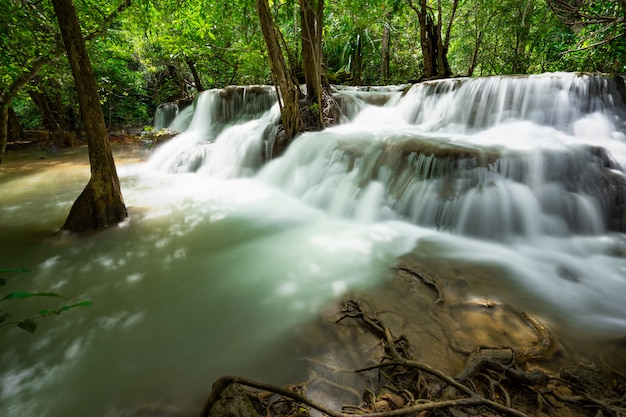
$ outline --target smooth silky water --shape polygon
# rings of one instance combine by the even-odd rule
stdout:
[[[261,87],[206,91],[199,97],[188,130],[149,153],[144,149],[116,149],[116,159],[130,219],[118,227],[80,237],[56,232],[90,176],[85,150],[11,152],[0,169],[2,250],[0,268],[28,268],[30,273],[4,274],[8,291],[55,291],[67,299],[41,298],[1,302],[1,309],[22,318],[41,310],[90,299],[95,304],[41,320],[34,336],[14,327],[0,332],[0,415],[9,417],[86,415],[121,416],[137,414],[137,410],[174,407],[197,413],[214,380],[222,374],[238,374],[279,384],[305,379],[298,329],[348,291],[377,291],[401,256],[414,251],[440,262],[492,267],[507,272],[496,277],[502,298],[540,315],[561,331],[604,337],[626,336],[626,242],[624,219],[626,148],[624,118],[609,80],[565,74],[548,74],[534,77],[443,81],[414,86],[404,95],[399,87],[366,92],[355,89],[340,90],[346,118],[341,126],[300,136],[280,159],[264,163],[272,145],[267,141],[280,117],[270,88]]]

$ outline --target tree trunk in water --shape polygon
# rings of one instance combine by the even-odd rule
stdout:
[[[72,0],[52,0],[69,61],[71,66],[77,91],[81,115],[87,137],[91,171],[91,177],[89,183],[75,202],[62,229],[77,232],[100,229],[117,224],[127,218],[127,212],[122,196],[119,182],[109,142],[99,97],[97,85],[86,49],[80,26]]]
[[[301,20],[301,37],[302,49],[303,69],[307,91],[307,95],[313,103],[321,104],[322,91],[321,78],[322,62],[321,43],[323,20],[323,0],[300,0]]]
[[[383,24],[383,33],[381,47],[381,66],[380,73],[382,83],[385,84],[389,78],[390,60],[390,49],[391,27],[391,19],[392,15],[391,12],[387,12],[385,16],[386,20]]]
[[[323,14],[324,0],[300,0],[301,20],[301,41],[302,47],[303,69],[307,91],[307,95],[312,102],[318,105],[316,109],[318,116],[315,120],[318,122],[317,128],[321,129],[325,126],[321,109],[322,101],[322,56],[321,45],[323,21]]]
[[[301,93],[298,86],[294,83],[285,62],[283,54],[279,44],[279,40],[269,6],[267,0],[256,0],[256,5],[264,38],[267,48],[269,61],[274,83],[280,95],[279,100],[281,111],[281,119],[284,127],[286,143],[279,146],[274,146],[273,155],[280,154],[291,140],[301,131],[302,121],[300,116],[299,105],[298,101]]]

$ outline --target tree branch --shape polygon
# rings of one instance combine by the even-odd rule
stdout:
[[[624,35],[620,33],[612,37],[593,44],[578,48],[562,52],[558,55],[563,56],[567,54],[581,51],[593,48],[604,45],[613,41],[623,36]]]

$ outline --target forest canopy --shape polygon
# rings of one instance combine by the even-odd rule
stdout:
[[[330,82],[354,85],[400,84],[433,77],[573,71],[622,73],[626,65],[625,0],[338,0],[324,3],[322,35],[322,56]],[[98,84],[107,127],[113,129],[150,124],[156,107],[159,103],[192,99],[198,91],[233,84],[272,84],[265,43],[254,2],[243,0],[145,0],[121,1],[82,0],[75,2]],[[11,128],[81,130],[71,72],[62,47],[53,9],[49,1],[9,0],[0,5],[0,104],[9,113],[9,137]],[[294,0],[268,1],[282,44],[283,53],[296,78],[302,78],[301,30],[299,2]]]

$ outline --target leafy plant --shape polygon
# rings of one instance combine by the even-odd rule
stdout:
[[[57,309],[45,309],[38,311],[38,315],[28,318],[17,320],[11,320],[14,315],[0,310],[0,328],[11,326],[16,326],[33,334],[37,328],[37,324],[35,320],[54,315],[59,315],[63,312],[79,307],[85,307],[94,304],[90,301],[86,300],[77,303],[65,305]],[[13,299],[25,299],[35,297],[46,297],[65,298],[62,296],[52,292],[30,292],[16,291],[11,292],[0,298],[0,302]],[[29,272],[29,270],[20,268],[18,269],[0,269],[0,273],[20,273]],[[6,281],[0,277],[0,287],[6,286]]]

